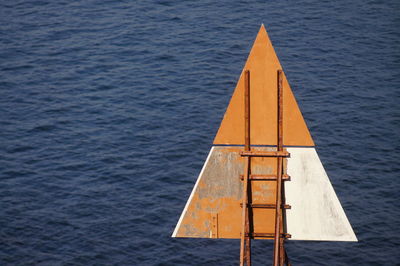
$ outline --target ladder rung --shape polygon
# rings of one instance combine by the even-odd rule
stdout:
[[[254,174],[250,175],[249,180],[269,181],[275,181],[277,180],[277,176],[275,175],[259,175]],[[283,181],[288,181],[290,180],[290,176],[285,174],[281,176]],[[242,180],[244,179],[244,175],[240,175],[240,179]]]
[[[261,157],[289,157],[290,155],[290,153],[286,151],[241,151],[240,154],[242,156]]]
[[[261,237],[274,238],[275,234],[273,233],[246,233],[246,236],[255,237]],[[291,234],[285,233],[284,234],[283,232],[282,237],[287,238],[291,238]]]
[[[276,208],[276,204],[256,204],[252,203],[247,205],[252,208],[261,208],[270,209],[274,209]],[[291,206],[287,204],[285,204],[281,206],[285,209],[291,209]],[[241,208],[243,205],[241,202],[240,204]]]

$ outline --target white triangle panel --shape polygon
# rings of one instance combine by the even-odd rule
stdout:
[[[287,172],[292,180],[285,182],[285,193],[286,203],[291,205],[291,209],[286,210],[287,233],[291,234],[291,240],[306,240],[329,241],[357,241],[356,237],[323,167],[315,148],[311,147],[295,147],[287,149],[290,154],[287,165]]]

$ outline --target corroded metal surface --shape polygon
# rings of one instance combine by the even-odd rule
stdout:
[[[345,214],[314,148],[293,148],[287,148],[292,157],[285,159],[287,171],[291,178],[284,183],[286,203],[292,207],[286,210],[286,232],[292,235],[291,240],[357,241],[357,239]],[[244,147],[220,147],[216,146],[211,149],[209,158],[206,163],[173,235],[177,237],[232,238],[240,238],[241,222],[242,182],[239,176],[243,174],[244,158],[240,156],[239,152]],[[258,204],[274,203],[275,198],[275,182],[267,181],[252,181],[253,203]],[[254,208],[254,233],[274,233],[275,210]],[[273,175],[276,170],[276,158],[251,158],[255,161],[252,167],[252,174],[257,175],[269,174]],[[212,219],[218,214],[218,236],[213,236]],[[257,150],[270,151],[274,148],[257,148]]]
[[[283,211],[281,207],[284,198],[282,186],[283,162],[283,157],[277,157],[277,171],[276,194],[276,201],[275,216],[274,255],[274,266],[283,265],[284,240],[286,240],[282,237],[283,231]],[[283,88],[282,79],[283,74],[282,70],[277,70],[277,118],[278,122],[277,129],[277,153],[283,152]]]
[[[240,237],[240,266],[243,266],[246,262],[247,266],[251,266],[251,250],[250,223],[250,219],[252,215],[251,209],[248,208],[249,203],[251,202],[250,196],[251,192],[249,177],[251,173],[251,157],[246,157],[244,161],[244,170],[242,184],[243,188],[242,197],[242,204],[241,202],[242,210],[242,228]],[[244,114],[245,124],[244,133],[245,137],[244,142],[244,151],[249,153],[250,149],[250,71],[246,69],[245,74],[245,79],[244,104],[245,110]]]
[[[213,238],[213,216],[218,214],[218,238],[240,238],[242,213],[241,207],[243,188],[240,178],[244,171],[244,158],[238,154],[244,147],[234,147],[216,146],[211,149],[210,154],[194,188],[175,230],[173,236],[180,237],[198,237]],[[275,204],[275,198],[276,182],[269,180],[258,180],[250,183],[250,187],[252,196],[250,200],[254,204]],[[274,229],[275,209],[257,208],[252,209],[253,219],[252,218],[254,232],[267,233],[273,233]],[[251,170],[253,175],[270,174],[276,174],[276,158],[262,158],[254,157],[251,162]],[[255,147],[255,151],[273,151],[277,149],[266,147]]]

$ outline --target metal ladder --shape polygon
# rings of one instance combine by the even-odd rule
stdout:
[[[251,239],[258,237],[274,239],[273,266],[291,265],[288,258],[284,245],[285,239],[290,238],[290,235],[284,232],[284,209],[288,209],[291,207],[285,204],[283,185],[283,181],[289,180],[289,176],[284,174],[283,159],[291,156],[283,147],[283,74],[282,70],[277,70],[277,83],[278,99],[277,104],[278,108],[277,123],[277,151],[259,151],[251,150],[250,143],[250,71],[246,69],[244,78],[245,86],[244,94],[245,120],[245,141],[244,150],[239,153],[245,159],[244,168],[244,174],[240,177],[243,181],[243,193],[241,206],[242,208],[242,224],[240,254],[240,266],[251,266]],[[276,198],[275,203],[259,204],[252,204],[249,186],[252,181],[258,180],[269,181],[276,181]],[[275,209],[275,228],[274,232],[261,233],[259,232],[251,232],[252,208],[262,208]],[[251,157],[271,157],[277,159],[277,171],[276,175],[255,175],[251,174]]]

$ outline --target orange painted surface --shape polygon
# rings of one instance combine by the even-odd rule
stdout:
[[[214,147],[209,159],[202,173],[199,177],[198,184],[194,189],[180,221],[177,226],[176,237],[226,238],[240,238],[242,209],[241,208],[243,183],[239,176],[243,174],[244,162],[244,157],[239,156],[239,152],[244,149],[241,147]],[[251,181],[251,202],[255,204],[274,204],[276,196],[276,181]],[[251,223],[255,233],[274,233],[275,209],[270,209],[252,208],[253,213]],[[277,158],[263,158],[257,157],[251,159],[251,174],[276,174]],[[254,150],[270,151],[274,148],[264,147],[258,147]]]
[[[200,175],[174,233],[175,237],[232,238],[240,238],[241,226],[243,181],[239,179],[244,172],[244,159],[239,153],[243,151],[243,147],[227,146],[214,146]],[[244,104],[244,70],[250,70],[250,145],[277,145],[277,134],[278,120],[277,107],[278,103],[277,72],[282,69],[265,29],[261,26],[224,117],[214,141],[215,145],[221,144],[230,145],[244,144],[245,137]],[[287,146],[314,146],[314,143],[303,118],[285,75],[283,75],[283,144]],[[259,181],[249,181],[251,200],[252,204],[276,204],[276,180]],[[250,222],[253,233],[274,233],[275,227],[275,209],[259,208],[252,208]],[[265,157],[251,157],[251,174],[260,175],[277,175],[277,158]],[[276,151],[276,148],[268,147],[252,147],[252,151]],[[284,159],[284,173],[286,173],[287,159]]]
[[[244,70],[250,70],[250,143],[253,145],[277,145],[277,70],[282,68],[267,33],[263,25],[261,26],[246,63],[236,87],[217,134],[214,140],[214,144],[244,144]],[[314,143],[287,80],[285,75],[283,81],[283,101],[284,105],[283,110],[283,141],[284,145],[293,146],[314,146]]]

